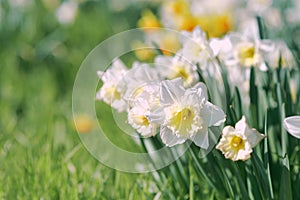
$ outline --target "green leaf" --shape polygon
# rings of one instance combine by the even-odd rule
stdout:
[[[258,127],[258,123],[259,119],[258,110],[259,103],[258,96],[258,89],[255,82],[256,77],[255,76],[255,71],[254,67],[251,68],[250,77],[250,109],[251,117],[253,125],[253,127]]]
[[[265,116],[264,135],[265,133],[266,138],[264,140],[264,167],[266,170],[268,181],[269,188],[270,194],[271,199],[274,199],[274,196],[272,182],[272,178],[270,170],[270,165],[269,154],[268,149],[269,151],[268,144],[268,116],[269,110],[267,110]]]
[[[262,192],[265,198],[271,199],[271,194],[268,177],[265,169],[264,166],[263,162],[260,160],[255,151],[253,151],[251,158],[252,164],[253,162],[254,170],[256,175],[257,181],[259,184],[260,191]]]

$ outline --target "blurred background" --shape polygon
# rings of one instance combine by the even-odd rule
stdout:
[[[64,1],[56,0],[0,0],[0,7],[0,127],[0,199],[86,199],[128,199],[153,197],[155,192],[151,183],[149,175],[136,175],[117,172],[102,165],[89,154],[81,144],[77,132],[74,127],[72,117],[72,88],[76,73],[84,59],[91,50],[102,41],[114,34],[135,27],[140,14],[141,7],[152,6],[149,2],[142,2],[134,5],[130,1],[108,0],[91,1],[79,0]],[[91,125],[88,119],[82,119],[83,129]]]

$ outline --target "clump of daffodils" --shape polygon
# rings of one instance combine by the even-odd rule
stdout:
[[[224,127],[223,131],[222,132],[222,136],[219,143],[217,144],[216,149],[219,149],[224,155],[227,159],[230,159],[234,161],[241,160],[245,161],[245,160],[249,159],[253,149],[265,136],[257,131],[256,129],[250,127],[247,122],[245,116],[243,116],[241,120],[236,123],[235,127],[229,126]]]
[[[105,71],[99,71],[98,74],[103,83],[95,98],[101,100],[120,112],[127,112],[127,122],[143,137],[160,136],[162,143],[170,147],[183,143],[188,140],[192,141],[198,146],[207,150],[209,146],[209,128],[213,126],[221,126],[226,120],[226,115],[222,108],[209,102],[207,87],[204,83],[200,82],[200,78],[214,80],[218,84],[222,83],[223,78],[219,72],[222,67],[228,72],[227,79],[231,87],[237,86],[243,98],[247,98],[249,93],[250,68],[255,68],[255,70],[263,72],[278,67],[279,60],[281,67],[291,67],[295,63],[287,46],[282,41],[273,41],[259,38],[258,29],[251,24],[244,32],[233,32],[221,38],[209,38],[205,32],[197,25],[191,32],[183,31],[180,38],[172,33],[166,37],[160,37],[163,33],[159,33],[153,28],[147,35],[151,32],[152,36],[145,39],[145,44],[155,43],[161,53],[158,55],[152,54],[154,63],[152,65],[141,62],[134,62],[132,66],[128,67],[119,59],[114,60],[110,68]],[[249,126],[244,116],[234,127],[227,126],[223,129],[221,139],[216,148],[223,152],[225,157],[234,161],[249,159],[254,148],[265,136]],[[225,90],[216,87],[215,94],[224,95]],[[151,17],[155,22],[153,14],[145,13],[146,17]],[[164,38],[171,42],[164,43]],[[287,123],[286,127],[294,127]],[[146,23],[144,18],[141,22]],[[292,134],[294,129],[290,129]]]

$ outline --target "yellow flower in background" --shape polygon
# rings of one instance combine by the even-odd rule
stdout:
[[[142,12],[142,16],[139,20],[138,23],[138,27],[140,28],[157,28],[161,27],[161,25],[157,17],[149,10],[145,10]],[[150,32],[151,29],[149,29]]]
[[[160,39],[159,47],[160,47],[163,54],[166,55],[170,55],[174,54],[180,49],[181,45],[177,36],[178,35],[172,34],[164,34]]]
[[[245,117],[244,115],[240,121],[236,123],[235,128],[231,126],[225,126],[222,132],[222,137],[219,143],[217,144],[216,149],[219,149],[224,154],[225,158],[230,159],[234,161],[242,160],[244,161],[250,158],[252,152],[252,148],[256,146],[265,136],[257,131],[256,129],[249,127]]]
[[[171,12],[169,13],[175,16],[180,16],[185,14],[190,13],[189,5],[188,1],[184,0],[176,0],[174,1],[168,1],[162,6],[164,7],[166,11]]]
[[[157,31],[159,32],[151,32],[146,34],[147,39],[147,44],[152,47],[154,48],[158,47],[162,54],[167,55],[172,55],[176,53],[181,47],[181,44],[177,33],[175,32]],[[155,46],[153,45],[154,43],[155,45]]]
[[[89,116],[81,114],[81,115],[76,116],[74,119],[74,128],[80,133],[87,133],[89,132],[94,128],[95,124],[94,120],[89,117]]]
[[[177,0],[173,1],[168,1],[162,5],[162,20],[163,24],[167,27],[171,27],[180,30],[192,31],[196,26],[200,26],[207,33],[209,37],[220,37],[234,29],[234,24],[232,10],[233,5],[227,5],[226,3],[214,0],[212,0],[212,3],[208,3],[207,1],[192,1],[192,2],[184,0]]]
[[[209,38],[214,37],[220,37],[233,30],[234,29],[234,25],[232,17],[230,13],[225,13],[223,14],[209,15],[205,16],[201,16],[197,18],[197,24],[207,33]]]
[[[155,51],[154,50],[150,48],[150,46],[140,41],[134,41],[131,46],[132,46],[132,50],[133,49],[136,56],[139,60],[143,61],[150,60],[154,57],[155,53]]]
[[[181,30],[192,31],[198,24],[199,26],[197,19],[193,16],[190,14],[186,14],[188,15],[183,15],[179,16],[177,20],[178,24],[178,26],[177,24],[179,30]]]

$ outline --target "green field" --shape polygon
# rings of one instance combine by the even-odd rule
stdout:
[[[72,115],[72,88],[76,73],[85,57],[97,44],[111,35],[134,26],[135,20],[128,21],[138,17],[138,13],[134,16],[129,16],[121,12],[114,16],[109,12],[105,1],[93,2],[87,2],[80,4],[75,22],[70,25],[61,25],[57,22],[50,0],[47,4],[40,1],[33,1],[31,5],[16,7],[12,5],[10,1],[1,1],[0,42],[1,46],[0,57],[1,61],[0,70],[0,199],[138,199],[153,198],[153,191],[149,190],[149,174],[141,175],[121,173],[102,165],[89,154],[82,145],[73,124]],[[123,21],[118,20],[121,15]]]

